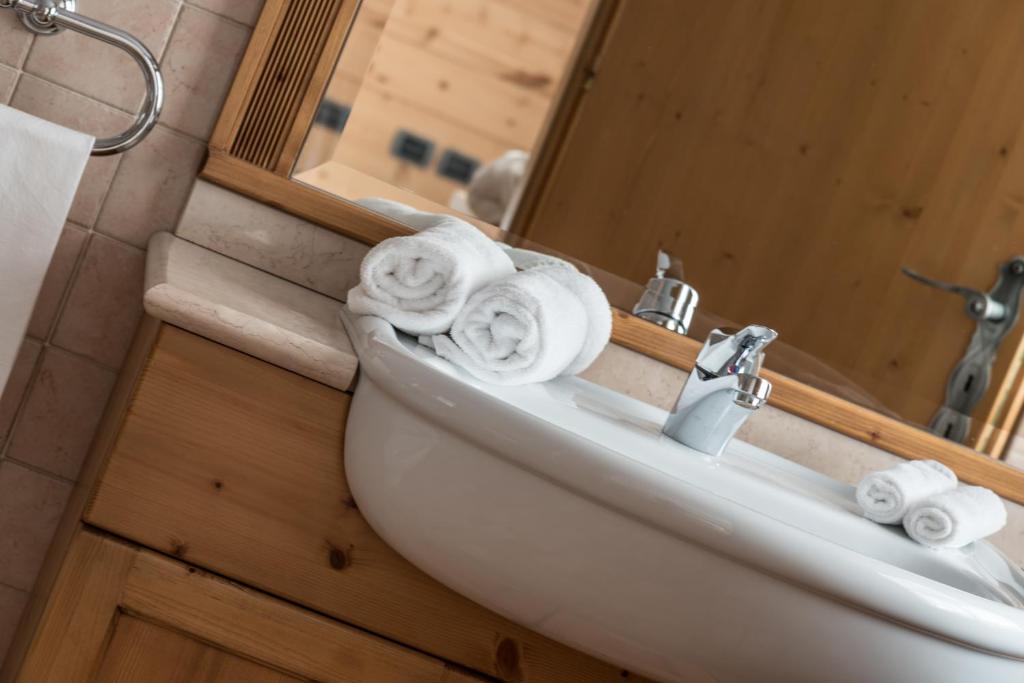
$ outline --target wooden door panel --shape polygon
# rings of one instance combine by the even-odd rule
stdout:
[[[236,584],[196,568],[91,531],[82,531],[74,539],[22,667],[13,679],[22,683],[106,681],[188,682],[251,681],[255,683],[311,680],[344,683],[469,683],[480,680],[469,673],[451,669],[446,663]]]
[[[111,643],[104,656],[96,682],[101,683],[134,683],[142,680],[148,683],[231,683],[241,681],[248,683],[288,683],[302,680],[284,673],[245,659],[185,635],[129,615],[121,615],[117,621]]]

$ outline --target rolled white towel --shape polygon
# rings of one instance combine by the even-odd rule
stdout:
[[[961,486],[955,489],[934,495],[914,505],[904,519],[904,527],[912,539],[924,545],[939,548],[959,548],[993,534],[1005,526],[1007,515],[1005,506],[997,494],[986,488],[974,486]]]
[[[472,296],[453,324],[450,336],[436,335],[429,341],[439,355],[462,367],[479,379],[496,384],[517,385],[546,381],[560,375],[577,374],[590,365],[608,343],[611,332],[611,315],[609,305],[599,285],[567,264],[550,264],[533,267],[483,289]]]
[[[456,316],[473,293],[491,283],[514,274],[515,266],[502,248],[472,225],[455,217],[418,211],[397,202],[375,199],[359,202],[368,208],[386,214],[419,230],[418,234],[386,239],[369,251],[361,265],[360,284],[349,291],[347,302],[353,313],[375,315],[386,320],[398,329],[414,335],[436,334],[449,331]]]
[[[902,463],[894,467],[866,475],[857,486],[855,498],[869,520],[886,524],[899,524],[909,509],[917,502],[932,495],[956,488],[957,476],[945,465],[933,460],[917,460]]]
[[[470,182],[467,193],[467,203],[472,212],[478,217],[495,225],[500,225],[509,207],[515,199],[525,176],[530,157],[527,152],[520,150],[509,150],[497,159],[479,168]]]

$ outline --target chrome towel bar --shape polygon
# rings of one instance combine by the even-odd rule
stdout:
[[[68,29],[99,40],[122,50],[129,54],[141,68],[147,89],[144,103],[132,126],[124,132],[111,138],[97,139],[92,152],[92,156],[104,156],[122,153],[137,145],[152,129],[156,124],[162,109],[164,100],[164,86],[157,61],[149,49],[133,36],[116,28],[76,13],[76,0],[0,0],[0,8],[10,8],[20,13],[22,21],[28,29],[41,35],[51,35],[63,29]]]

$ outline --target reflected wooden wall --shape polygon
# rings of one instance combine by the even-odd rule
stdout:
[[[770,323],[790,343],[827,361],[909,419],[925,423],[943,398],[947,375],[964,351],[973,328],[958,299],[912,282],[898,272],[903,264],[933,276],[986,289],[994,283],[998,263],[1024,251],[1024,139],[1024,2],[1017,0],[648,0],[624,3],[548,189],[524,235],[640,283],[651,275],[654,252],[661,246],[682,256],[689,279],[701,291],[702,306],[729,319]],[[998,370],[1005,371],[1021,336],[1018,330],[1004,347]]]
[[[351,105],[352,112],[340,141],[325,130],[314,128],[311,147],[331,151],[314,156],[311,151],[300,163],[299,170],[304,172],[327,158],[445,205],[454,191],[463,185],[436,174],[436,162],[448,147],[486,163],[510,149],[531,149],[545,121],[592,0],[364,0],[327,95],[329,99]],[[399,130],[407,130],[435,143],[433,159],[426,169],[403,161],[390,154],[391,141]],[[331,167],[325,167],[317,184],[330,184]]]

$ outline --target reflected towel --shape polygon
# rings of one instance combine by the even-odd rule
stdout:
[[[611,316],[609,305],[599,285],[566,263],[536,266],[484,288],[472,296],[453,324],[450,336],[438,335],[427,341],[440,356],[463,368],[478,379],[497,384],[518,385],[545,381],[561,375],[574,375],[586,369],[597,357],[610,340]]]
[[[484,286],[513,274],[515,270],[511,260],[498,245],[472,225],[455,217],[418,211],[400,203],[387,200],[365,200],[360,205],[390,216],[419,230],[418,234],[386,239],[370,250],[361,265],[360,284],[349,291],[347,302],[353,313],[379,316],[397,328],[412,335],[423,335],[447,332],[470,296]]]
[[[911,538],[924,545],[939,548],[959,548],[997,532],[1005,526],[1007,518],[1005,506],[997,494],[986,488],[974,486],[961,486],[955,489],[934,495],[920,502],[911,509],[904,519],[904,527]]]
[[[953,489],[957,484],[956,475],[945,465],[933,460],[917,460],[903,463],[885,470],[868,474],[861,481],[856,490],[856,500],[869,520],[886,524],[899,524],[913,505],[929,496]]]
[[[525,177],[530,157],[527,152],[520,150],[509,150],[497,159],[479,168],[473,177],[468,188],[466,201],[473,214],[485,221],[500,227],[509,208],[515,202]]]

